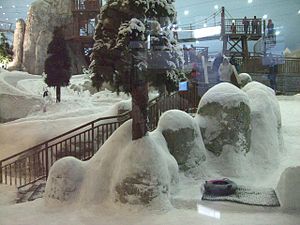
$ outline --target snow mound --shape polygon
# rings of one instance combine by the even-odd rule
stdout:
[[[211,88],[205,93],[201,99],[198,108],[199,111],[199,107],[202,107],[207,104],[212,102],[221,104],[224,107],[235,107],[239,106],[241,102],[247,103],[250,101],[249,100],[246,94],[242,92],[236,87],[230,83],[224,82],[219,84],[218,84]]]
[[[0,94],[0,100],[1,104],[0,109],[0,122],[5,122],[14,120],[28,116],[29,114],[38,109],[41,109],[43,104],[43,100],[39,98],[37,98],[33,96],[24,96],[16,95],[4,94]]]
[[[199,127],[193,118],[188,114],[182,111],[178,110],[170,110],[161,115],[158,124],[158,129],[163,135],[167,143],[169,151],[175,158],[180,168],[185,171],[198,166],[206,159],[205,152],[205,148]]]
[[[113,135],[108,139],[91,160],[87,161],[83,173],[81,164],[76,162],[70,158],[63,162],[58,161],[52,168],[49,178],[49,185],[47,182],[46,195],[46,201],[53,199],[59,199],[64,201],[70,202],[71,198],[64,198],[60,196],[68,195],[68,190],[72,190],[72,198],[79,203],[91,203],[98,204],[106,201],[146,205],[150,204],[156,207],[164,207],[170,205],[169,198],[170,192],[173,185],[178,182],[178,165],[167,149],[167,145],[161,133],[157,131],[152,133],[138,140],[132,141],[131,132],[132,120],[125,123],[113,133]],[[72,166],[80,172],[69,173],[69,170]],[[69,188],[65,188],[63,185],[59,186],[64,182],[70,183]],[[59,183],[58,188],[54,188],[54,183]],[[57,180],[62,178],[67,181]],[[84,172],[84,178],[81,177]]]
[[[248,96],[250,100],[251,116],[251,125],[252,129],[251,138],[251,147],[250,152],[252,157],[253,163],[255,163],[257,167],[262,169],[262,171],[269,168],[273,168],[278,166],[280,153],[283,151],[283,141],[281,127],[281,119],[280,108],[278,102],[272,89],[260,83],[256,82],[252,82],[247,84],[243,89]]]
[[[76,197],[80,188],[84,175],[84,162],[81,161],[73,157],[65,157],[60,160],[56,161],[50,170],[49,174],[49,178],[47,181],[44,198],[47,200],[51,199],[55,199],[61,201],[65,201],[70,202],[75,201]]]
[[[250,125],[250,117],[249,98],[242,90],[229,83],[222,83],[210,89],[201,99],[198,108],[196,119],[200,126],[205,146],[209,151],[213,152],[216,156],[220,156],[225,148],[231,149],[233,152],[245,154],[249,151],[250,143],[250,136],[251,132]]]
[[[251,76],[247,73],[241,73],[237,76],[239,76],[239,83],[241,87],[243,87],[247,84],[251,82],[252,80]]]
[[[290,167],[286,169],[285,170],[282,174],[276,189],[282,207],[285,209],[300,210],[300,166],[296,167]]]

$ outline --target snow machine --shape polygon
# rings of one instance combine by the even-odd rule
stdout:
[[[207,194],[209,194],[217,196],[225,196],[229,195],[234,194],[237,188],[237,184],[231,180],[227,178],[223,178],[225,179],[211,180],[205,181],[204,185],[204,189]]]

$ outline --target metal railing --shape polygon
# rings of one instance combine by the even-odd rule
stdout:
[[[251,56],[250,55],[249,59],[242,61],[244,60],[236,58],[239,62],[240,66],[242,72],[253,73],[263,73],[261,74],[269,73],[268,66],[268,64],[264,61],[263,57]],[[273,57],[275,58],[275,64],[278,65],[278,69],[277,73],[280,74],[299,74],[300,76],[300,58]]]
[[[15,185],[20,188],[42,179],[47,179],[50,167],[54,164],[55,161],[66,156],[73,156],[81,160],[89,160],[111,135],[121,124],[131,118],[131,112],[126,112],[122,114],[115,116],[99,118],[49,140],[4,159],[0,161],[0,183],[12,185]],[[158,97],[149,102],[148,112],[149,118],[148,126],[151,131],[156,128],[160,115],[164,112],[171,109],[178,109],[187,111],[195,107],[197,97],[196,87],[189,93],[181,94],[177,92],[169,96]]]

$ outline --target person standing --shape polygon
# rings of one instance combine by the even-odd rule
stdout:
[[[218,73],[219,69],[219,68],[223,60],[223,55],[220,53],[218,53],[218,54],[214,60],[213,63],[212,67],[214,75],[215,75],[216,82],[219,82],[220,78],[219,71]]]
[[[249,21],[246,16],[245,16],[242,22],[242,23],[244,26],[244,31],[246,35],[248,33],[249,25]]]
[[[184,65],[187,65],[189,62],[189,52],[187,51],[189,51],[185,44],[183,46],[184,62]]]
[[[230,26],[231,32],[232,34],[236,34],[236,26],[234,22],[232,22],[231,28]]]
[[[267,29],[267,35],[270,39],[271,38],[273,37],[274,29],[274,25],[271,19],[268,20]]]
[[[276,82],[277,78],[276,75],[277,69],[277,65],[275,64],[275,60],[270,52],[269,59],[269,71],[268,78],[270,83],[270,87],[274,90],[275,94],[277,90],[277,80]]]
[[[252,34],[257,34],[258,32],[258,18],[257,20],[256,16],[254,16],[254,20],[253,18],[251,25],[252,25]]]
[[[228,59],[228,58],[225,57],[219,68],[220,82],[231,82],[231,76],[234,71],[233,72],[233,68]]]

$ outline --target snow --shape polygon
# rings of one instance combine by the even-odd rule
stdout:
[[[236,107],[242,102],[243,102],[247,104],[249,101],[248,96],[239,89],[231,84],[232,83],[224,82],[217,85],[216,85],[210,89],[204,94],[202,99],[200,101],[198,108],[203,106],[211,102],[212,101],[219,103],[223,106],[226,107]]]
[[[171,110],[166,113],[162,114],[159,121],[158,128],[161,130],[165,130],[166,128],[174,131],[190,126],[191,130],[195,128],[195,124],[193,124],[190,122],[192,119],[192,118],[189,114],[182,112],[184,111],[176,110]]]
[[[285,170],[281,176],[280,179],[279,183],[277,187],[277,193],[279,194],[279,198],[283,208],[285,209],[289,209],[300,210],[300,188],[299,190],[300,183],[300,179],[295,179],[295,177],[299,176],[300,172],[300,166],[296,167],[290,167]]]
[[[89,182],[82,182],[85,186],[80,187],[77,202],[67,202],[51,201],[46,203],[44,199],[40,199],[30,202],[19,204],[12,204],[16,192],[14,188],[3,185],[0,186],[0,224],[10,225],[37,224],[41,225],[64,224],[80,225],[84,224],[123,225],[131,224],[153,225],[170,224],[174,225],[191,224],[229,224],[258,225],[265,224],[296,225],[300,222],[299,208],[290,209],[290,207],[270,208],[249,206],[224,202],[213,202],[201,201],[201,195],[200,186],[205,178],[217,178],[221,175],[214,168],[210,153],[202,169],[196,172],[204,177],[197,180],[180,173],[178,185],[170,193],[172,206],[157,210],[147,206],[139,206],[110,201],[108,197],[115,196],[112,187],[117,184],[117,180],[129,174],[135,166],[139,168],[145,165],[146,167],[155,166],[163,168],[162,179],[169,179],[166,171],[176,169],[168,168],[161,160],[172,161],[160,132],[156,131],[151,133],[143,139],[136,142],[130,141],[130,134],[124,129],[115,134],[114,138],[109,139],[102,148],[89,163],[78,162],[75,171],[65,171],[68,176],[75,177],[84,169],[86,173],[83,179]],[[116,103],[130,98],[126,97],[119,97],[104,90],[103,98],[98,95],[79,94],[66,90],[62,94],[62,103],[47,106],[47,112],[37,111],[25,118],[0,125],[0,155],[9,155],[26,148],[43,139],[69,128],[97,118],[103,114],[115,112],[116,108],[111,107]],[[264,106],[253,99],[259,100],[260,93],[265,91],[274,94],[271,89],[258,90],[265,87],[255,87],[258,93],[250,98],[250,104],[255,110],[261,107],[272,112],[271,118],[281,120],[285,154],[279,156],[276,166],[265,172],[260,171],[254,163],[250,165],[249,171],[258,176],[241,176],[234,178],[237,183],[276,188],[281,175],[286,168],[299,166],[300,153],[299,149],[300,145],[299,137],[300,133],[300,95],[268,97],[270,101],[279,100],[281,116],[276,108],[270,109],[268,105]],[[291,185],[299,184],[300,180],[298,169],[296,173],[285,173],[286,185],[279,188],[278,193],[285,192],[285,195],[279,194],[282,203],[300,204],[296,202],[299,197],[298,192]],[[15,93],[26,95],[32,94],[36,96],[41,95],[37,80],[30,84],[23,80],[26,74],[20,74],[21,81],[16,85],[1,84],[0,91],[6,90],[6,94]],[[227,91],[225,82],[222,88],[211,94],[223,93],[227,96],[235,96],[236,90]],[[142,161],[128,165],[127,161],[146,158],[146,154],[150,154],[151,161]],[[254,137],[257,144],[263,143],[266,133]],[[18,72],[0,72],[0,77],[5,77]],[[248,86],[244,90],[245,98],[249,99],[248,93],[253,89]],[[225,157],[222,161],[214,161],[222,169],[222,164],[227,162]],[[159,162],[155,161],[153,152],[159,152]],[[61,166],[65,168],[65,164],[72,163],[67,157]],[[265,123],[270,117],[259,118]],[[31,76],[35,79],[42,81],[40,77]],[[252,82],[251,85],[256,86],[260,85]],[[126,108],[128,103],[121,105]],[[98,199],[104,199],[100,204]],[[81,183],[79,179],[74,183]],[[107,187],[105,190],[97,189]],[[240,100],[236,100],[237,105]],[[162,202],[167,200],[162,198]],[[292,201],[293,196],[296,200]],[[96,173],[92,172],[97,169]]]

